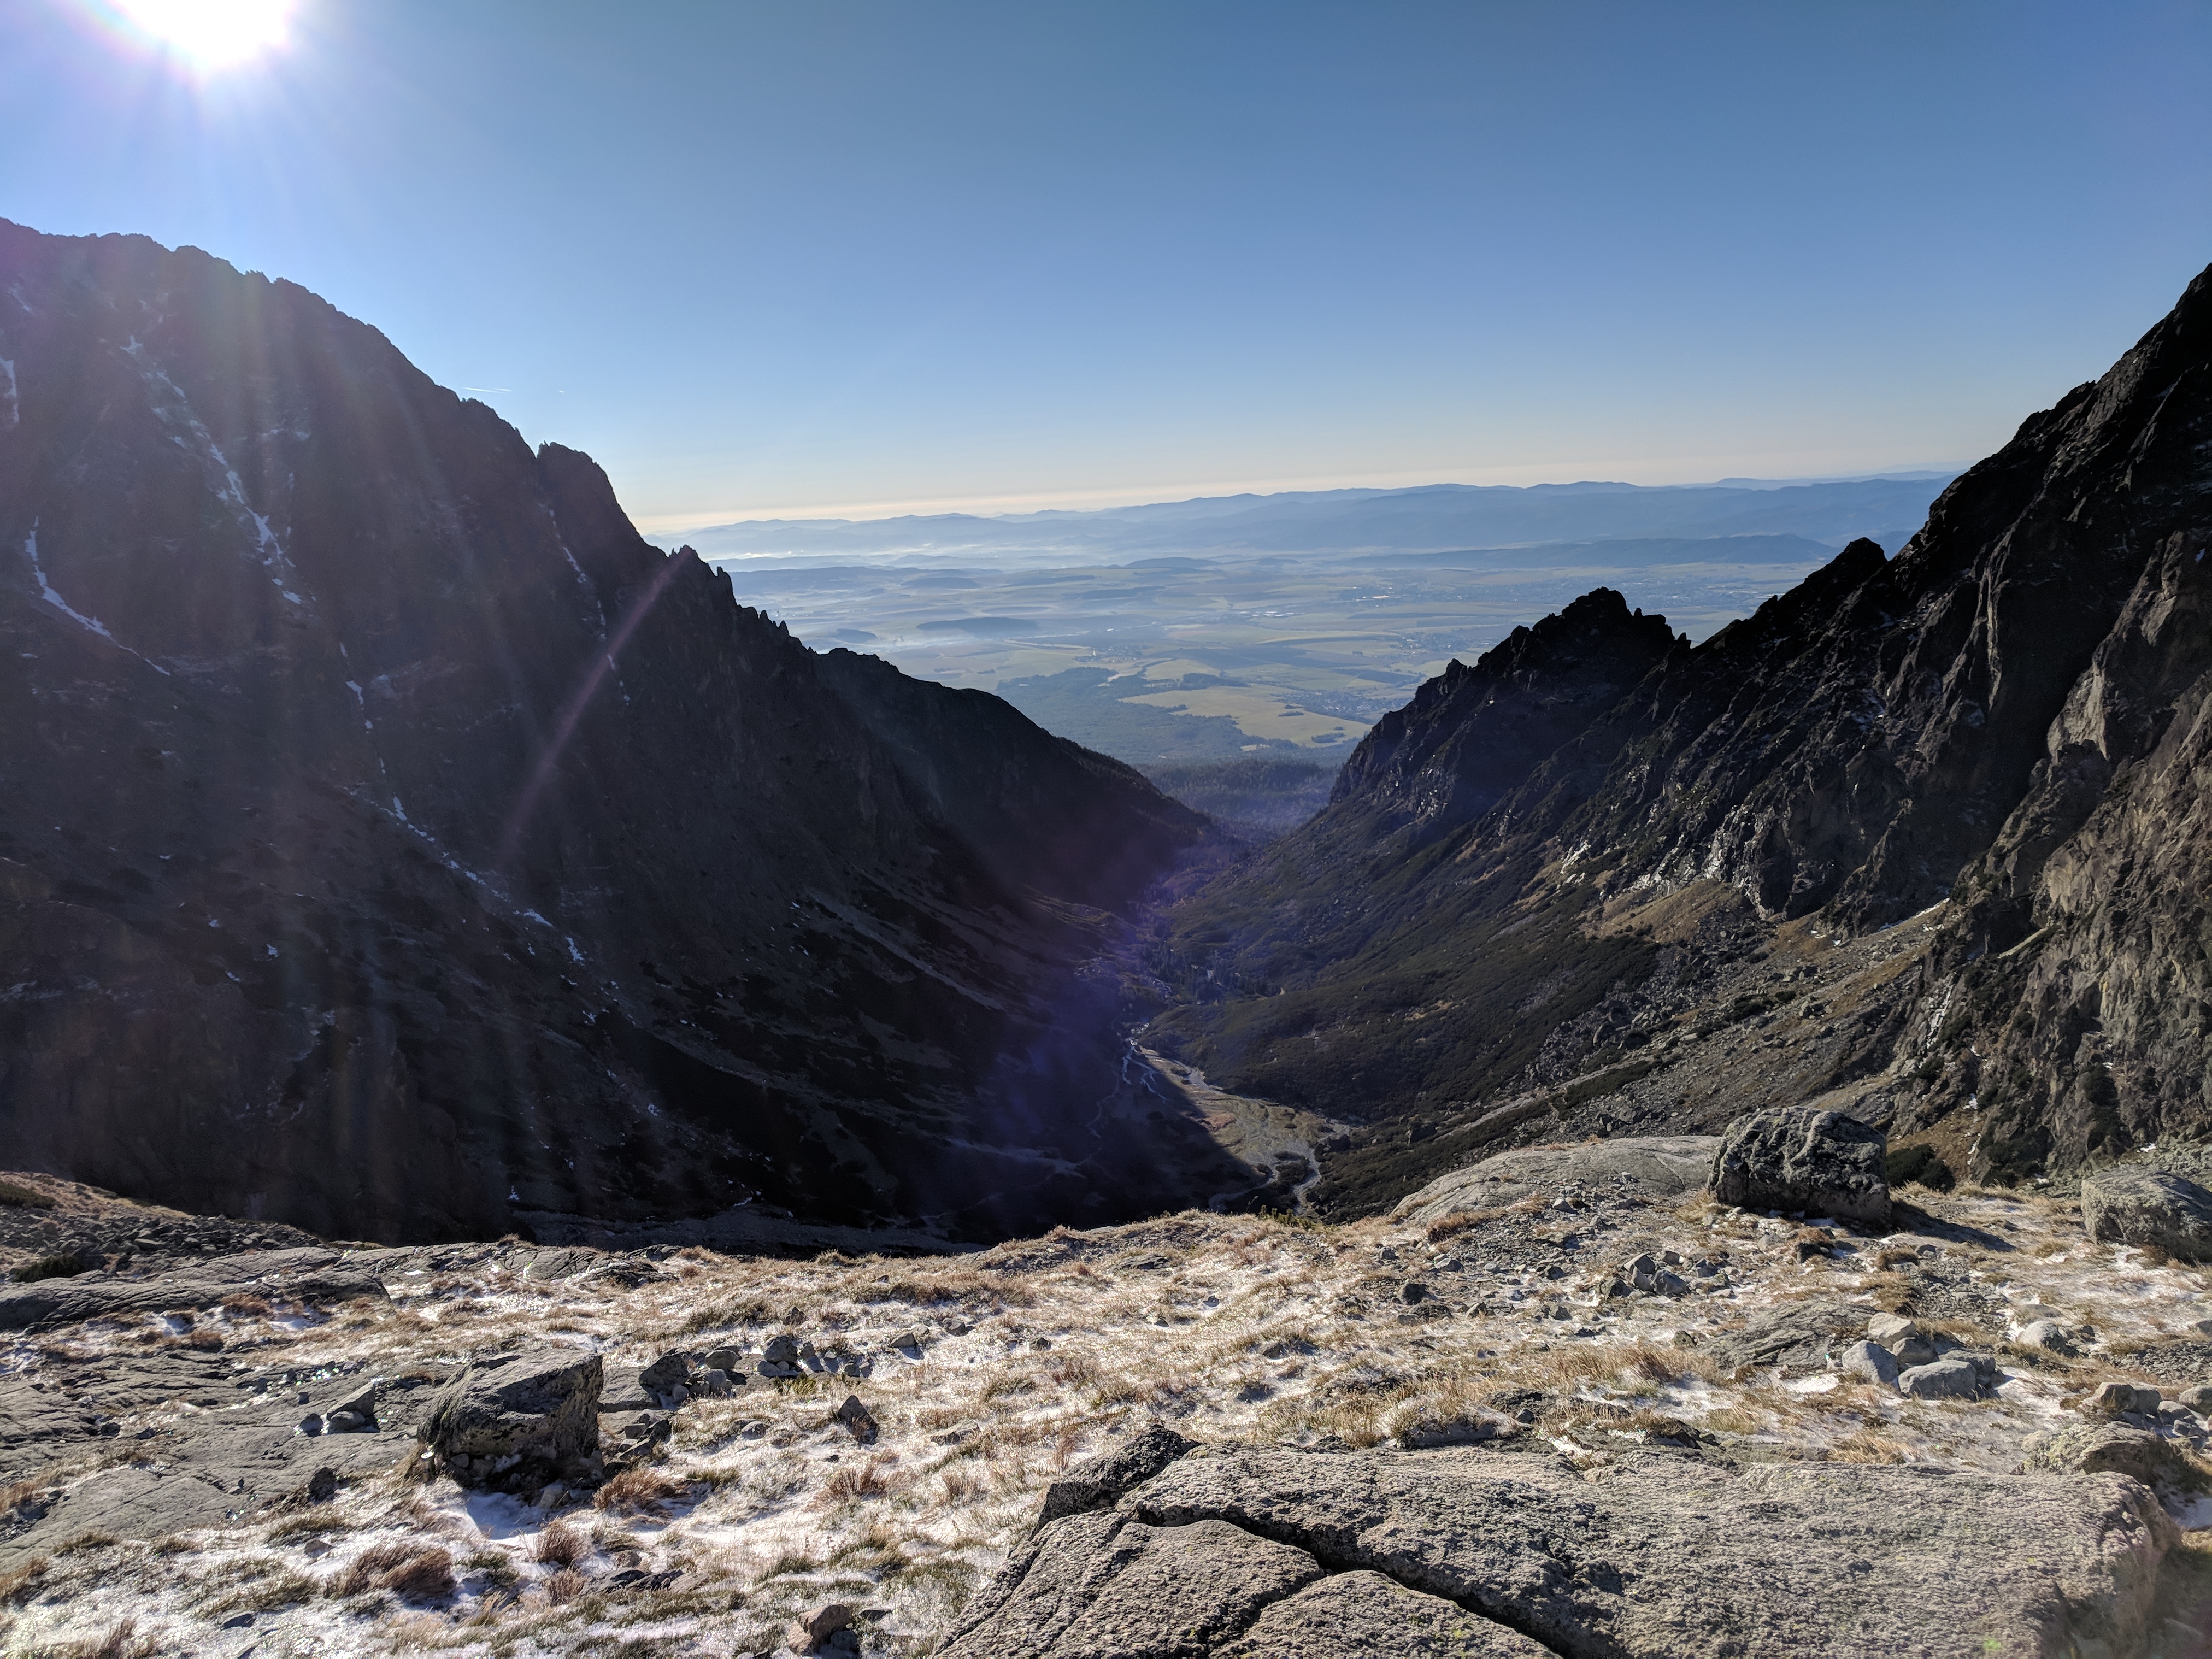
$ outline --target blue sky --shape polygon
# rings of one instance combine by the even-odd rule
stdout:
[[[1836,474],[1972,460],[2125,348],[2212,257],[2212,4],[1154,4],[562,3],[561,0],[301,0],[287,46],[222,73],[193,73],[115,24],[99,0],[0,0],[0,215],[53,232],[137,230],[303,283],[376,325],[437,380],[483,393],[531,438],[578,445],[602,459],[634,515],[656,531],[742,516],[1092,505],[1246,488]]]

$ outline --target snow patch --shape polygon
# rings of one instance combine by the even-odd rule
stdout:
[[[0,374],[5,374],[5,425],[12,428],[19,424],[20,417],[17,379],[15,362],[11,360],[0,359]]]

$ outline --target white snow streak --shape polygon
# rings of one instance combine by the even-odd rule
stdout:
[[[5,426],[13,428],[20,423],[20,416],[17,379],[13,360],[0,359],[0,372],[5,374],[6,412]]]
[[[49,582],[40,563],[37,549],[37,526],[35,522],[27,538],[24,550],[42,599],[88,632],[118,646],[166,677],[169,671],[127,647],[122,647],[103,623],[71,607]]]
[[[138,367],[149,386],[167,395],[153,399],[152,407],[158,418],[183,427],[203,453],[210,466],[210,483],[218,497],[232,508],[242,529],[250,529],[253,542],[252,550],[264,568],[280,574],[294,568],[279,538],[271,528],[265,515],[254,511],[245,495],[240,477],[210,432],[199,420],[182,391],[149,358],[144,347],[133,335],[122,349]],[[297,606],[306,604],[300,594],[285,587],[281,574],[270,578],[285,600]],[[191,447],[178,438],[180,447]]]

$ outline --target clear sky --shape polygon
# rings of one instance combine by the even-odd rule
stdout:
[[[139,231],[299,281],[379,327],[433,377],[481,393],[526,433],[592,452],[641,523],[661,532],[733,517],[1091,505],[1252,488],[1838,474],[1969,461],[2127,347],[2212,256],[2212,4],[2181,3],[1334,3],[1031,0],[1023,3],[298,0],[283,44],[217,70],[157,50],[113,8],[194,10],[196,0],[0,0],[0,215],[52,232]]]

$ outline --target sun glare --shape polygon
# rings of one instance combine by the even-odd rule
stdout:
[[[117,7],[132,27],[201,70],[212,70],[233,66],[284,45],[295,0],[116,0]]]

